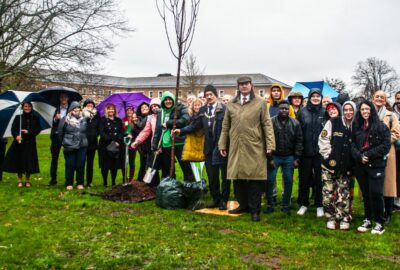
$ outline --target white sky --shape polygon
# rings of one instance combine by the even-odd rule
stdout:
[[[348,89],[352,89],[351,79],[357,62],[373,56],[385,60],[400,73],[400,37],[398,28],[400,24],[400,1],[394,0],[278,0],[202,0],[194,39],[191,50],[198,60],[200,67],[205,68],[205,74],[254,73],[262,73],[292,85],[297,81],[321,80],[326,77],[338,77],[346,81]],[[156,8],[155,0],[120,0],[122,9],[136,31],[127,38],[116,39],[117,46],[110,60],[104,63],[104,74],[129,77],[154,76],[160,73],[176,73],[177,64],[169,49],[163,25]]]

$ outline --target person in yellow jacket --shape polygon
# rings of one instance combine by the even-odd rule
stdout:
[[[285,95],[283,87],[279,84],[273,84],[270,89],[269,97],[268,102],[268,106],[270,117],[274,117],[274,116],[278,115],[278,108],[279,102],[285,99]],[[289,117],[296,118],[296,116],[294,110],[292,106],[290,106],[289,109]]]

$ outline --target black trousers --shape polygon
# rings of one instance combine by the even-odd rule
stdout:
[[[140,167],[138,175],[138,181],[143,181],[143,178],[146,172],[147,166],[147,153],[140,153],[139,151],[140,155]]]
[[[57,183],[57,174],[58,160],[61,148],[62,145],[57,136],[58,135],[52,135],[51,138],[51,145],[50,147],[52,159],[51,162],[50,174],[51,178],[51,182],[55,183],[56,181]]]
[[[94,159],[96,151],[96,148],[95,148],[87,151],[86,158],[86,180],[87,186],[90,186],[92,184],[93,176],[93,171]]]
[[[175,147],[175,157],[178,161],[181,167],[182,171],[184,175],[184,179],[185,181],[194,182],[195,180],[193,173],[192,174],[190,163],[187,161],[183,161],[181,158],[183,149],[183,145],[178,145],[176,146]],[[169,148],[162,148],[162,152],[160,155],[160,163],[162,174],[162,178],[169,176],[171,160],[171,147],[167,147]],[[176,178],[175,172],[174,168],[173,174],[173,178]]]
[[[158,168],[159,167],[157,163],[156,162],[155,167],[154,165],[155,169],[157,169],[156,173],[155,173],[153,178],[150,184],[150,186],[156,187],[158,186],[160,182],[160,178]],[[152,168],[153,166],[154,155],[153,153],[149,153],[147,156],[147,168]],[[158,159],[158,164],[159,162],[159,157]]]
[[[367,166],[355,166],[355,175],[357,179],[363,195],[365,219],[372,221],[373,220],[383,225],[385,220],[384,215],[384,194],[383,196],[385,173],[385,167],[376,168],[372,168]]]
[[[207,155],[205,158],[205,165],[207,173],[209,184],[210,193],[212,197],[214,202],[218,203],[221,201],[227,202],[229,198],[230,192],[231,181],[226,179],[227,171],[227,164],[215,165],[212,164],[212,155]],[[222,180],[220,183],[220,173]]]
[[[6,148],[6,143],[2,142],[0,142],[0,181],[2,181],[3,171],[3,164],[5,156]]]
[[[315,184],[315,197],[314,202],[316,207],[323,207],[322,202],[322,186],[321,173],[322,175],[321,164],[322,160],[319,154],[313,157],[301,157],[300,165],[299,170],[299,180],[298,201],[297,201],[300,206],[309,206],[309,192],[311,187]]]
[[[236,196],[239,204],[241,208],[247,208],[250,213],[260,213],[261,207],[261,197],[263,186],[264,181],[260,180],[235,180],[234,183],[236,190]]]

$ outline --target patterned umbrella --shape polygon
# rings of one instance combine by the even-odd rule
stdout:
[[[40,95],[37,93],[10,90],[10,91],[5,92],[0,95],[0,137],[3,138],[7,137],[11,137],[11,130],[12,124],[16,116],[22,114],[22,102],[31,102],[34,110],[34,114],[39,117],[40,121],[41,130],[43,130],[52,127],[53,117],[55,112],[55,108],[46,100]]]

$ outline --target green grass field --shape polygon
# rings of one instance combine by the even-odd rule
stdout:
[[[392,223],[386,227],[386,232],[381,236],[356,233],[356,227],[362,222],[362,207],[357,195],[355,201],[355,212],[350,232],[325,230],[325,219],[317,219],[314,207],[303,217],[296,216],[297,205],[292,205],[292,216],[286,216],[277,211],[270,215],[261,214],[262,222],[252,223],[248,214],[237,217],[224,217],[200,214],[185,210],[164,210],[156,207],[154,201],[135,204],[111,202],[89,195],[87,190],[83,192],[75,190],[66,192],[62,179],[56,187],[48,187],[49,177],[50,156],[48,135],[39,135],[38,144],[41,173],[32,177],[33,188],[17,188],[16,175],[5,174],[0,186],[0,269],[182,269],[364,269],[400,269],[400,215],[395,213]],[[99,170],[96,169],[94,186],[89,192],[99,192],[104,190]],[[60,160],[59,178],[64,179],[64,164],[62,154]],[[297,197],[297,178],[295,184],[294,196]]]

